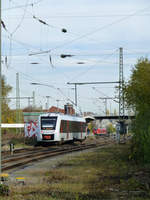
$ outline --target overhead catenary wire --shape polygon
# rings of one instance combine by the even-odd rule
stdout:
[[[22,44],[22,43],[21,42],[21,44]],[[23,44],[24,46],[24,43]],[[99,62],[100,62],[100,61],[99,60]]]
[[[58,30],[58,27],[51,25],[45,22],[44,20],[40,19],[34,15],[35,14],[29,13],[33,15],[31,16],[39,21],[39,22],[44,24],[45,25],[49,26],[53,28],[57,28]],[[45,53],[49,53],[51,51],[49,50],[45,50],[47,51],[44,51],[40,52],[42,51],[34,53],[30,53],[29,55],[32,55],[44,53],[45,55]],[[122,16],[126,16],[127,18],[133,16],[134,15],[135,17],[136,14],[131,14],[129,15],[120,15]],[[33,7],[34,3],[33,5],[32,3],[32,9]],[[110,25],[112,24],[108,24],[108,26]],[[53,50],[55,49],[50,49]],[[138,12],[140,12],[139,10]],[[76,33],[75,35],[77,35]],[[66,30],[65,31],[66,33]]]
[[[3,21],[3,23],[1,22],[3,25],[3,27],[7,33],[8,33],[10,37],[9,36],[10,41],[9,54],[10,58],[11,57],[12,53],[12,38],[13,36],[16,32],[21,26],[25,16],[27,8],[27,6],[26,6],[23,14],[21,18],[19,23],[18,24],[12,32],[9,32],[4,23]],[[11,63],[11,58],[8,65],[8,62],[7,64],[7,68]],[[29,0],[26,0],[26,5],[27,5]]]
[[[20,5],[12,7],[7,8],[3,8],[2,11],[6,11],[10,10],[23,8],[27,6],[32,6],[38,4],[43,1],[45,0],[39,0],[32,3],[23,5]]]
[[[89,69],[85,70],[87,71],[91,70]],[[90,67],[92,70],[93,65],[92,67]],[[29,78],[30,81],[32,78]],[[27,73],[26,76],[28,76]],[[78,76],[79,78],[79,73]],[[31,75],[30,77],[32,77]],[[108,60],[108,57],[107,58]],[[24,75],[25,75],[25,74],[24,73]],[[37,81],[37,80],[36,79],[36,81]]]
[[[22,19],[16,28],[13,32],[14,33],[17,31],[17,30],[21,25],[24,18],[25,14],[27,10],[25,8],[24,10],[24,14]],[[39,22],[45,24],[43,25],[47,25],[52,27],[55,27],[48,24],[42,20],[38,18],[33,15],[33,18],[37,19]],[[12,36],[13,34],[12,34],[7,31],[7,32],[10,36],[9,35],[10,42],[10,44],[12,40]],[[60,30],[63,30],[61,31],[65,33],[66,32],[68,31],[64,28]],[[49,58],[51,66],[55,67],[54,66],[54,64],[53,66],[50,56]],[[7,30],[5,26],[4,25],[5,30]],[[32,8],[33,6],[35,4],[32,4]]]
[[[68,97],[66,97],[66,95],[62,92],[61,88],[57,88],[55,86],[52,86],[51,88],[54,89],[55,91],[59,91],[66,98],[66,100],[69,100],[72,103],[75,103],[70,99]],[[25,79],[29,80],[29,81],[33,81],[34,80],[39,82],[39,80],[36,80],[32,78],[32,76],[30,76],[22,72],[19,72],[21,74],[26,77]],[[41,85],[46,85],[49,86],[49,85],[41,83]],[[12,69],[18,72],[18,71],[11,67]],[[40,95],[39,96],[44,97]],[[53,99],[55,99],[54,97]],[[23,91],[23,90],[20,90]],[[30,78],[31,77],[31,78]]]
[[[107,28],[107,26],[111,26],[116,23],[120,22],[127,19],[128,18],[133,16],[140,12],[144,11],[144,10],[149,8],[150,7],[147,8],[147,7],[143,9],[137,11],[132,14],[131,14],[128,16],[120,19],[104,26],[97,29],[91,32],[78,37],[79,38],[76,38],[69,42],[65,44],[63,44],[63,46],[69,44],[75,41],[85,37],[92,34],[105,28]],[[49,50],[47,50],[42,52],[36,53],[39,54],[44,53],[48,53],[51,51]],[[56,48],[62,47],[62,45],[61,45],[57,47],[52,49],[50,50],[58,49]],[[35,53],[33,54],[31,55],[35,55]]]
[[[105,98],[110,98],[109,96],[102,92],[96,89],[96,87],[91,88],[97,91],[97,92],[105,96]],[[115,98],[111,98],[111,101],[112,100],[116,103],[120,103],[114,99],[117,99]]]
[[[47,57],[48,59],[48,54]]]
[[[24,12],[21,18],[19,23],[16,27],[11,34],[12,35],[19,29],[22,24],[23,21],[26,14],[27,9],[27,5],[29,0],[26,0],[26,2]]]
[[[39,52],[39,54],[44,53],[49,53],[51,51],[49,50],[47,51]],[[35,55],[35,53],[31,54],[28,55]],[[134,15],[134,14],[128,16],[130,16],[130,17]],[[139,10],[138,12],[140,12]],[[122,19],[121,18],[121,20],[122,20]]]
[[[131,15],[129,14],[105,14],[103,15],[57,15],[41,16],[42,17],[46,18],[44,19],[48,19],[51,18],[49,19],[56,18],[105,18],[120,17],[127,17]],[[135,14],[134,17],[141,17],[150,16],[150,13],[147,13],[143,14]],[[31,19],[34,17],[32,16],[29,16],[25,17],[25,19]],[[19,15],[15,15],[13,16],[11,17],[14,18],[15,18]],[[31,5],[33,8],[32,4]],[[22,8],[24,7],[23,5]],[[15,9],[14,7],[13,9]]]
[[[101,27],[97,28],[96,29],[91,31],[88,33],[82,35],[70,41],[63,44],[59,45],[54,48],[41,52],[37,52],[37,54],[42,54],[42,53],[44,54],[49,52],[50,51],[55,50],[62,47],[66,46],[79,40],[89,36],[90,35],[96,34],[95,33],[105,29],[106,28],[107,28],[123,21],[127,20],[127,19],[132,17],[140,12],[142,12],[150,8],[150,6],[147,7],[142,9],[141,9],[137,11],[136,11],[128,16],[121,18],[112,22]],[[35,55],[36,55],[36,53],[32,54]]]
[[[47,26],[53,28],[61,30],[61,32],[65,33],[68,32],[66,28],[64,28],[52,25],[48,23],[44,20],[38,17],[34,14],[33,8],[34,4],[31,4],[32,8],[32,12],[26,10],[28,9],[25,9],[25,5],[23,8],[20,9],[22,9],[26,12],[30,14],[32,17],[32,18],[36,20],[42,24]]]
[[[85,70],[84,71],[79,73],[70,80],[69,82],[71,82],[75,79],[81,77],[81,76],[86,74],[86,73],[92,69],[93,69],[93,67],[97,64],[101,62],[101,60],[98,60],[95,65],[94,63],[93,65],[89,67]],[[113,53],[112,53],[108,56],[104,59],[107,59],[112,56],[112,55],[118,51],[118,49],[115,49]]]

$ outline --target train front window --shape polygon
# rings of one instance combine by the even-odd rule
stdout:
[[[55,130],[56,126],[57,117],[41,117],[41,130]]]

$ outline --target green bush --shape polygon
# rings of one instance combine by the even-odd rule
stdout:
[[[145,106],[145,108],[140,110],[140,111],[137,115],[135,120],[133,124],[133,132],[134,134],[132,140],[131,152],[131,156],[137,161],[143,162],[146,163],[150,163],[150,113],[146,111],[149,109],[150,110],[149,106]]]
[[[7,195],[8,197],[9,193],[9,186],[4,184],[0,184],[0,196],[4,196]]]

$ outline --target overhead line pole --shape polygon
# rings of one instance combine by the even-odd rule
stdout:
[[[116,102],[113,97],[99,97],[98,99],[106,100],[105,101],[105,113],[107,117],[107,101],[108,99],[113,100]]]
[[[123,89],[124,83],[123,66],[123,49],[121,46],[119,49],[119,122],[117,130],[117,139],[119,144],[120,140],[120,134],[125,134],[125,125],[124,120],[125,116],[124,101],[124,93]]]
[[[7,98],[4,97],[0,98],[1,99],[26,99],[31,98],[32,99],[34,97],[5,97]]]
[[[114,84],[112,83],[116,84],[114,83],[119,83],[119,81],[116,81],[112,82],[79,82],[73,83],[67,82],[67,84],[73,84],[76,85],[74,84],[79,85],[92,84]]]
[[[79,82],[73,83],[67,82],[67,84],[72,85],[76,86],[75,87],[75,104],[77,107],[77,85],[81,85],[94,84],[112,84],[119,83],[119,81],[116,81],[112,82]]]
[[[32,105],[34,109],[35,107],[35,91],[33,91],[32,95],[33,93],[33,100]]]
[[[47,101],[46,106],[46,110],[50,109],[49,108],[49,100],[51,96],[46,96]]]
[[[20,121],[20,97],[19,99],[20,95],[19,82],[19,73],[16,73],[16,123],[19,123]]]
[[[75,104],[77,107],[77,84],[75,84]]]
[[[124,98],[123,87],[124,83],[123,70],[123,48],[120,48],[119,51],[119,116],[122,117],[124,116]]]
[[[108,99],[112,100],[117,103],[119,103],[119,101],[114,100],[119,98],[113,97],[99,97],[99,99]]]
[[[0,0],[0,97],[2,97],[2,73],[1,75],[2,68],[1,70],[2,64],[1,63],[2,63],[1,48],[1,34],[2,30],[1,21],[1,0]],[[2,171],[2,166],[1,151],[1,121],[2,115],[1,117],[2,113],[2,98],[0,98],[0,175]]]

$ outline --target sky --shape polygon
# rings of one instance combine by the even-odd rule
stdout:
[[[115,82],[119,80],[119,47],[123,48],[124,77],[125,81],[129,80],[133,68],[139,58],[144,57],[149,57],[150,45],[150,28],[149,24],[150,16],[150,2],[147,0],[128,0],[124,1],[114,0],[46,0],[2,0],[2,20],[4,24],[2,27],[2,72],[5,76],[7,83],[12,86],[12,91],[9,96],[16,97],[16,73],[19,73],[19,89],[20,97],[32,97],[35,92],[35,102],[36,106],[46,107],[47,100],[50,95],[48,103],[49,107],[56,106],[63,108],[64,104],[75,102],[75,94],[74,85],[66,83],[101,82]],[[102,98],[117,97],[118,93],[116,89],[117,84],[92,84],[88,85],[77,85],[77,107],[75,107],[77,112],[93,112],[97,114],[104,114],[106,108],[113,114],[114,110],[118,111],[118,104],[112,100],[107,100],[107,104]],[[27,107],[29,103],[27,99],[21,99],[20,104],[21,108]],[[10,108],[15,108],[16,102],[13,98],[10,103]],[[72,56],[63,58],[63,54]],[[33,82],[40,85],[32,85]],[[34,103],[31,100],[30,104]],[[61,31],[66,30],[66,32]]]

